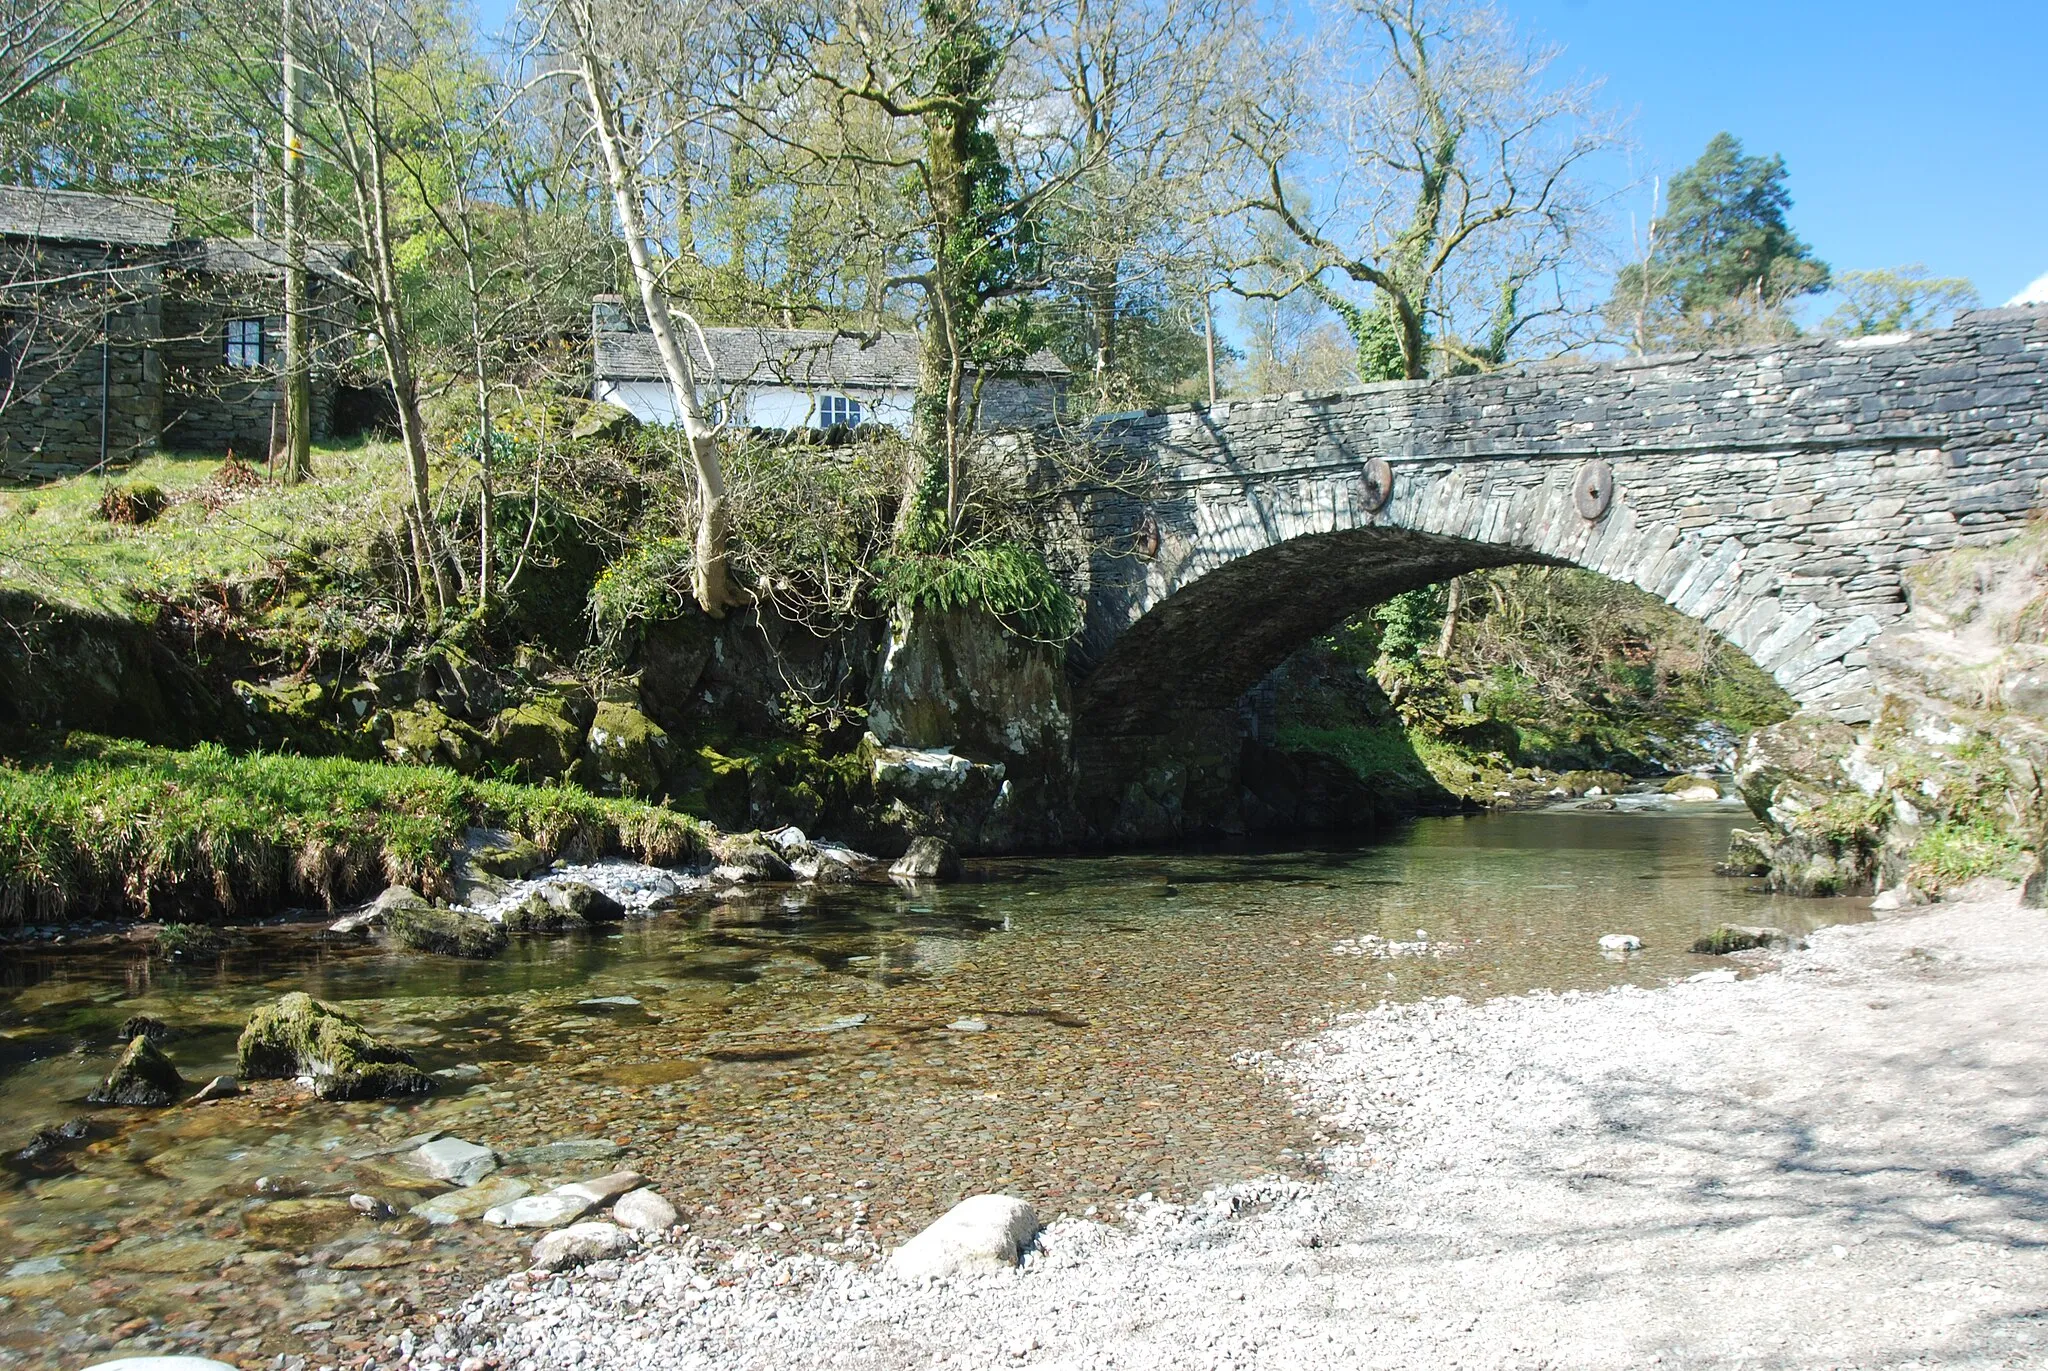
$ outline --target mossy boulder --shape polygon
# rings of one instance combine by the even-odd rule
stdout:
[[[1720,955],[1769,947],[1785,941],[1783,931],[1774,927],[1726,924],[1719,927],[1695,941],[1691,949],[1695,954]]]
[[[473,959],[488,959],[498,955],[506,948],[505,930],[498,924],[471,913],[428,905],[423,901],[395,903],[385,911],[385,928],[390,940],[407,950]]]
[[[1571,796],[1583,796],[1597,790],[1604,795],[1612,795],[1625,791],[1629,784],[1629,778],[1621,773],[1603,770],[1576,770],[1566,772],[1557,779],[1556,787],[1564,789]]]
[[[1736,829],[1730,832],[1728,853],[1723,861],[1715,867],[1717,874],[1736,877],[1764,877],[1771,869],[1773,845],[1768,834],[1750,830]]]
[[[315,1094],[326,1100],[370,1099],[427,1093],[433,1084],[404,1050],[376,1039],[355,1019],[296,991],[252,1012],[238,1043],[239,1072],[244,1079],[298,1078],[310,1082]]]
[[[571,438],[582,441],[611,441],[624,438],[640,427],[639,420],[630,411],[612,404],[597,402],[590,405],[576,420],[571,430]]]
[[[503,926],[507,932],[548,934],[574,931],[623,919],[624,907],[601,891],[582,883],[565,882],[542,887],[532,892],[524,902],[504,914]]]
[[[585,729],[575,716],[580,712],[570,698],[553,694],[538,696],[499,712],[492,720],[485,733],[485,754],[492,767],[505,775],[528,782],[560,778],[568,774],[582,753]]]
[[[633,703],[619,700],[599,700],[584,745],[585,758],[600,787],[606,792],[639,799],[659,798],[666,790],[675,754],[668,734]]]
[[[725,837],[714,842],[713,851],[717,875],[725,880],[739,882],[770,881],[787,881],[793,879],[792,870],[780,852],[757,834],[744,834]]]
[[[510,880],[524,878],[547,864],[548,858],[541,848],[521,835],[503,829],[471,828],[465,833],[463,848],[458,857],[458,864],[488,875]]]
[[[445,766],[467,776],[480,771],[484,755],[483,740],[474,728],[457,720],[431,701],[421,701],[409,707],[391,711],[388,717],[388,735],[381,744],[387,759],[400,764]]]
[[[85,1097],[88,1103],[97,1104],[160,1107],[175,1103],[189,1092],[190,1086],[167,1056],[144,1034],[137,1034],[129,1043],[121,1058],[103,1082]]]

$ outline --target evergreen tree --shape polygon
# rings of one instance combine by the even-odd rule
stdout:
[[[1637,345],[1759,341],[1798,332],[1786,311],[1791,300],[1828,289],[1830,269],[1793,232],[1787,220],[1791,203],[1783,157],[1745,156],[1740,141],[1725,132],[1716,136],[1696,162],[1672,179],[1666,210],[1652,225],[1649,253],[1621,270],[1608,309],[1610,321],[1632,335]]]

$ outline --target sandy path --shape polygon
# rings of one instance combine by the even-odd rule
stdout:
[[[1502,1368],[2048,1366],[2048,915],[1978,903],[1821,933],[1778,972],[1742,982],[1702,978],[1658,990],[1414,1006],[1365,1014],[1273,1060],[1303,1103],[1345,1130],[1326,1184],[1244,1186],[1189,1208],[1144,1207],[1122,1228],[1062,1221],[1020,1273],[909,1288],[876,1271],[812,1259],[734,1272],[671,1248],[567,1278],[499,1286],[471,1301],[459,1351],[421,1348],[418,1364],[554,1368],[906,1366]]]

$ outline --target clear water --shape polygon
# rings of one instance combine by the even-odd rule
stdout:
[[[895,1242],[965,1193],[1008,1187],[1057,1215],[1150,1191],[1170,1197],[1272,1170],[1309,1171],[1320,1137],[1258,1073],[1232,1062],[1382,1000],[1660,982],[1719,964],[1686,949],[1720,922],[1770,923],[1794,932],[1864,915],[1864,902],[1776,900],[1710,874],[1739,810],[1659,812],[1548,811],[1422,820],[1368,845],[987,862],[956,886],[772,890],[723,901],[695,900],[592,940],[517,940],[502,960],[469,964],[329,940],[317,924],[245,929],[246,944],[197,965],[166,964],[132,943],[9,949],[0,965],[0,1143],[12,1152],[38,1127],[89,1114],[93,1136],[42,1174],[17,1165],[0,1186],[0,1367],[81,1364],[114,1348],[252,1357],[307,1350],[324,1360],[372,1353],[481,1281],[519,1267],[532,1234],[357,1215],[345,1197],[368,1192],[400,1210],[445,1191],[385,1149],[432,1129],[510,1152],[559,1139],[610,1143],[620,1159],[513,1163],[500,1173],[536,1188],[629,1165],[675,1200],[694,1233],[724,1241],[856,1251],[846,1239]],[[112,1064],[120,1020],[147,1012],[178,1030],[165,1047],[192,1081],[232,1071],[234,1038],[250,1005],[303,988],[412,1048],[425,1068],[476,1067],[482,1074],[415,1103],[317,1104],[276,1083],[202,1108],[87,1110],[79,1101]],[[1621,959],[1594,946],[1607,931],[1638,934],[1644,951]]]

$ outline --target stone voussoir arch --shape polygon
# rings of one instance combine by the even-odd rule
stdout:
[[[1087,608],[1070,657],[1079,756],[1121,738],[1171,734],[1190,715],[1226,709],[1293,649],[1388,595],[1484,566],[1529,563],[1585,568],[1653,593],[1746,652],[1804,706],[1857,722],[1874,706],[1866,645],[1906,612],[1906,575],[1918,561],[1961,544],[2005,538],[2042,505],[2048,469],[2048,308],[1979,311],[1948,330],[1593,363],[1546,364],[1502,373],[1102,417],[1083,436],[1113,479],[1069,492],[1089,550],[1072,571]],[[1609,498],[1581,504],[1580,482],[1611,476]]]

